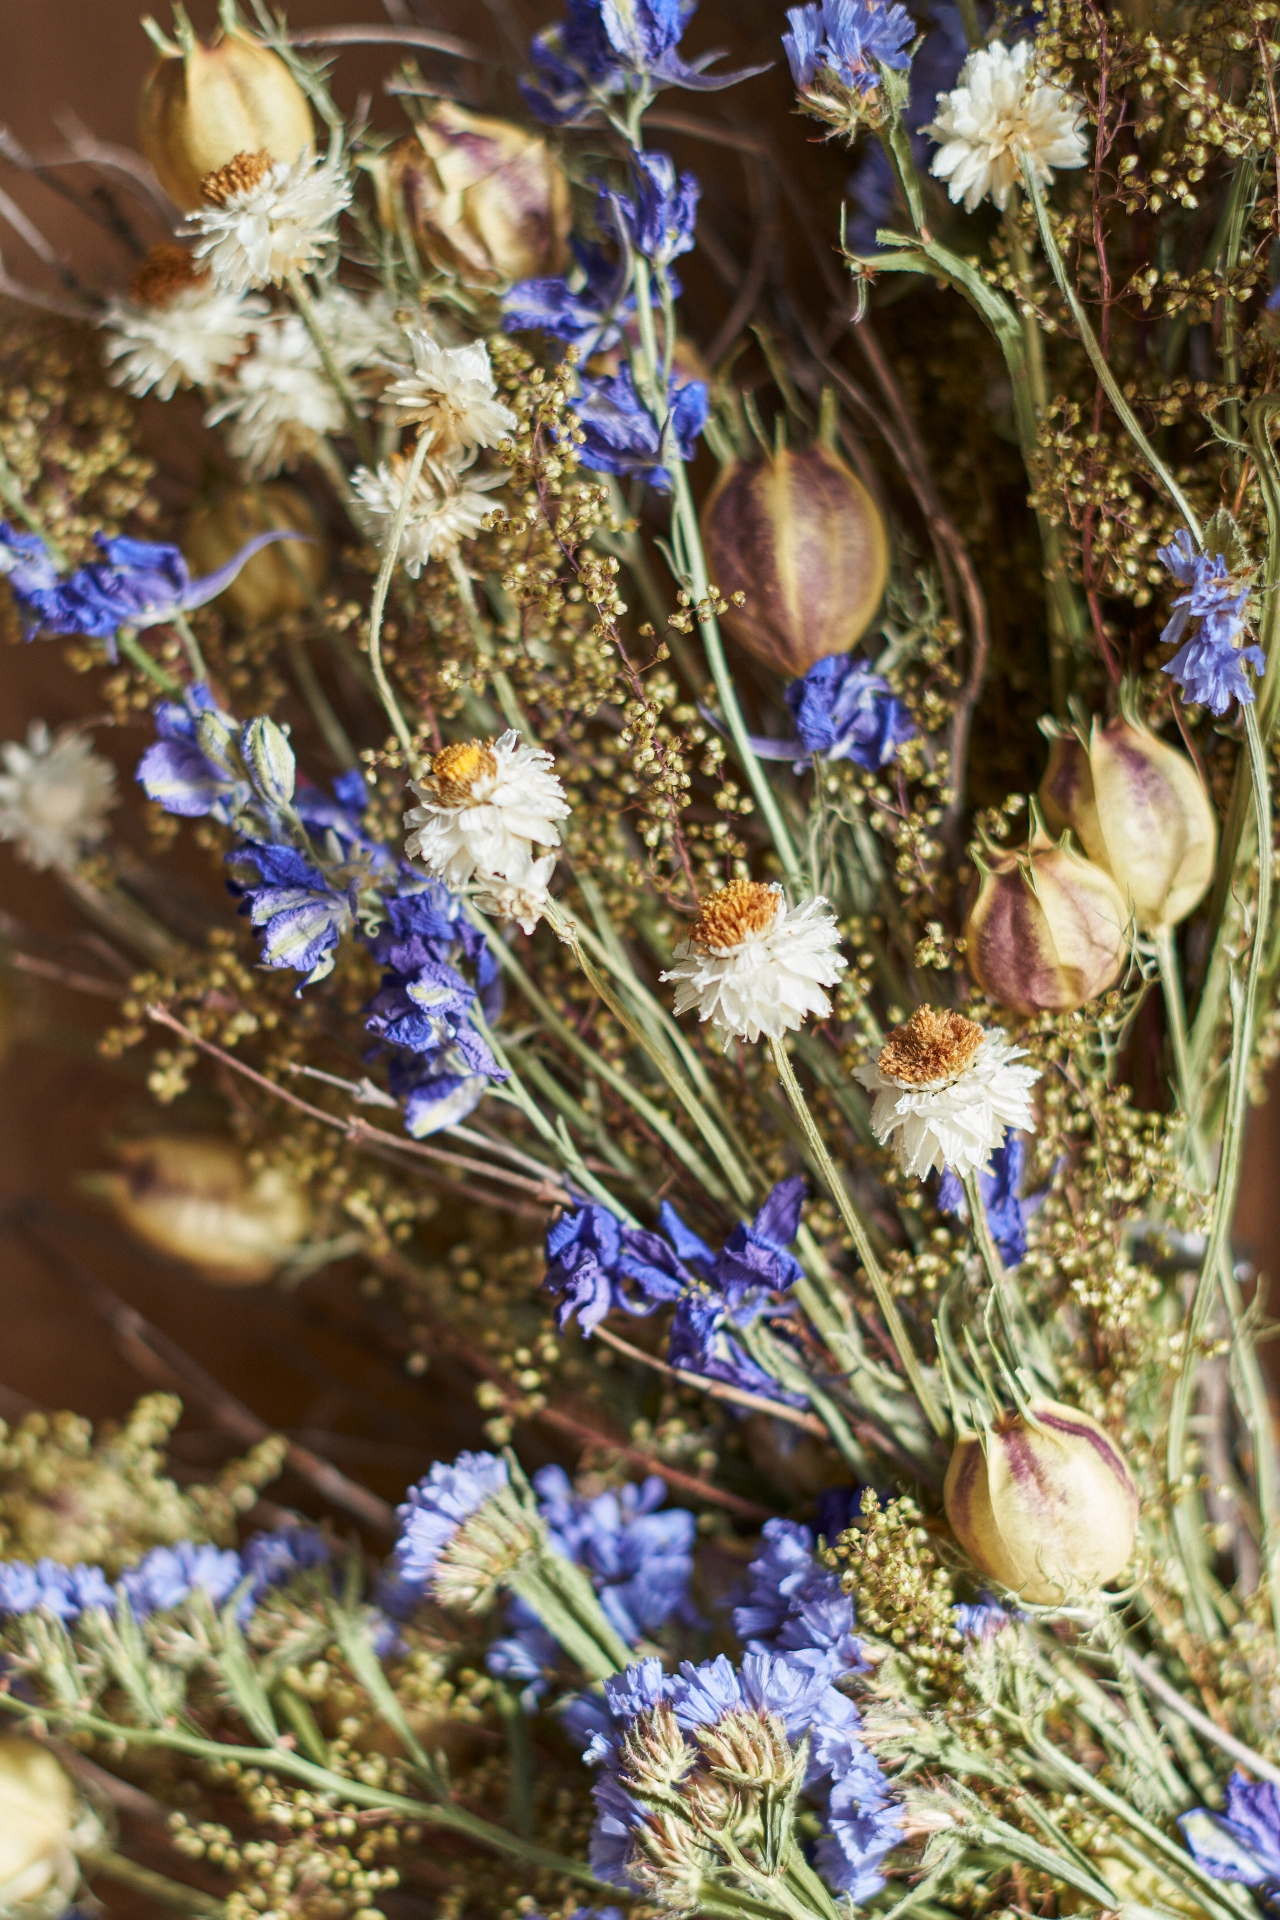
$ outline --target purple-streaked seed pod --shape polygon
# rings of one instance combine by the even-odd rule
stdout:
[[[1037,832],[1027,850],[971,850],[980,882],[965,923],[968,966],[977,985],[997,1004],[1026,1016],[1073,1011],[1115,984],[1129,951],[1130,911],[1111,874],[1078,853],[1067,834],[1058,843]]]
[[[955,1535],[978,1570],[1030,1603],[1052,1605],[1087,1595],[1123,1572],[1133,1548],[1139,1509],[1138,1493],[1124,1456],[1106,1431],[1087,1414],[1052,1401],[1036,1400],[1023,1412],[1002,1414],[984,1435],[961,1431],[944,1482],[944,1507]]]
[[[268,153],[273,161],[292,162],[313,142],[312,114],[305,95],[282,58],[241,29],[228,29],[209,47],[188,31],[188,43],[161,57],[144,84],[139,110],[140,145],[165,191],[178,207],[187,212],[202,205],[202,180],[243,153]]]
[[[475,115],[447,99],[432,102],[412,135],[398,143],[374,169],[378,179],[380,220],[391,230],[396,229],[398,198],[419,246],[435,266],[475,288],[496,288],[524,279],[561,273],[567,264],[571,211],[569,183],[545,138],[504,120]]]
[[[1049,763],[1038,793],[1047,824],[1054,832],[1070,826],[1092,861],[1108,870],[1125,896],[1140,930],[1151,932],[1175,926],[1192,911],[1212,883],[1217,847],[1217,821],[1213,803],[1191,758],[1161,739],[1131,714],[1124,714],[1101,726],[1095,718],[1086,739],[1082,732],[1052,731]]]
[[[834,452],[819,442],[801,451],[783,447],[752,462],[729,461],[705,503],[701,523],[713,580],[727,598],[741,591],[746,601],[723,615],[728,632],[753,656],[788,677],[801,677],[819,658],[849,652],[867,629],[881,600],[887,575],[888,551],[884,521],[868,489]]]

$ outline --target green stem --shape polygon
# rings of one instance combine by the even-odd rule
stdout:
[[[1058,286],[1068,305],[1082,344],[1115,412],[1144,459],[1182,515],[1198,546],[1202,544],[1202,531],[1199,520],[1182,490],[1147,438],[1106,361],[1079,299],[1071,283],[1053,232],[1041,191],[1028,161],[1024,159],[1023,170],[1025,188],[1034,210],[1043,250]]]
[[[362,461],[369,467],[376,466],[376,451],[367,424],[360,415],[352,387],[338,366],[319,320],[311,295],[300,273],[293,271],[288,278],[289,292],[320,357],[326,375],[339,399]]]
[[[175,609],[170,618],[172,624],[180,638],[195,680],[202,685],[208,681],[208,671],[197,638],[186,614],[182,609]]]
[[[292,669],[300,691],[333,757],[343,769],[353,769],[359,766],[358,755],[322,685],[303,641],[292,636],[286,643]]]
[[[992,1286],[1004,1331],[1012,1352],[1021,1361],[1026,1360],[1053,1388],[1059,1384],[1059,1374],[1029,1316],[1025,1304],[1010,1277],[991,1232],[976,1173],[966,1173],[962,1182],[969,1209],[971,1230],[974,1242]]]
[[[506,1733],[509,1768],[508,1801],[508,1818],[514,1830],[524,1839],[531,1839],[533,1832],[533,1751],[528,1719],[518,1689],[497,1682],[494,1691],[494,1701]]]
[[[888,1333],[927,1420],[937,1435],[949,1435],[950,1423],[929,1386],[863,1222],[832,1159],[803,1094],[783,1040],[772,1040],[770,1046],[779,1078],[813,1152],[817,1164],[855,1246],[885,1320]]]
[[[182,693],[182,684],[178,679],[161,668],[144,649],[132,629],[122,628],[117,631],[116,641],[119,651],[135,665],[142,673],[167,694],[173,695]]]
[[[376,580],[370,608],[369,647],[370,664],[382,703],[412,772],[414,756],[413,737],[387,676],[381,649],[381,635],[386,602],[391,580],[398,558],[401,539],[408,520],[411,504],[429,448],[429,436],[421,434],[417,442],[409,466],[403,491]]]

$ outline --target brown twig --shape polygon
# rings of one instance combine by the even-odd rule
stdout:
[[[21,952],[11,952],[7,957],[14,970],[50,980],[79,992],[92,994],[119,1001],[126,997],[129,988],[125,985],[103,981],[95,977],[65,968],[55,963]]]
[[[818,1417],[794,1408],[782,1402],[735,1387],[663,1361],[626,1341],[602,1325],[597,1325],[593,1336],[620,1353],[662,1374],[711,1397],[783,1420],[823,1439],[827,1438],[827,1429]]]
[[[146,1379],[200,1403],[219,1428],[241,1445],[254,1445],[273,1437],[273,1429],[228,1391],[174,1341],[62,1249],[44,1239],[35,1228],[30,1205],[20,1202],[10,1205],[0,1217],[0,1222],[50,1265],[86,1301],[111,1330],[121,1355]],[[289,1467],[328,1500],[379,1533],[395,1534],[395,1519],[393,1507],[308,1448],[288,1442],[285,1456]]]
[[[292,46],[402,45],[418,47],[478,63],[494,64],[492,57],[471,43],[454,35],[416,26],[361,23],[294,30],[286,36]]]

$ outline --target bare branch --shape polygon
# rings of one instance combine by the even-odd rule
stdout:
[[[354,24],[296,30],[286,36],[292,46],[404,45],[418,47],[474,62],[492,64],[492,57],[471,43],[456,36],[431,29],[402,25]]]

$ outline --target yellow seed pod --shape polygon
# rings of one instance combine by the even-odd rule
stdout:
[[[313,141],[312,115],[305,95],[282,58],[239,28],[229,28],[209,47],[187,27],[179,43],[163,53],[144,84],[139,111],[140,145],[166,193],[184,211],[201,205],[201,180],[240,154],[266,152],[275,161],[293,162]]]
[[[122,1223],[148,1244],[199,1269],[203,1278],[215,1285],[246,1286],[265,1281],[306,1238],[312,1215],[306,1196],[285,1170],[277,1167],[251,1172],[239,1151],[223,1138],[160,1135],[127,1143],[119,1152],[124,1170],[95,1179],[95,1187],[109,1199]]]
[[[187,520],[180,545],[194,575],[213,573],[257,535],[276,528],[295,530],[307,539],[274,542],[252,557],[214,603],[238,629],[253,629],[288,614],[304,612],[323,584],[330,560],[318,517],[306,495],[297,487],[282,480],[224,489],[196,505]]]

